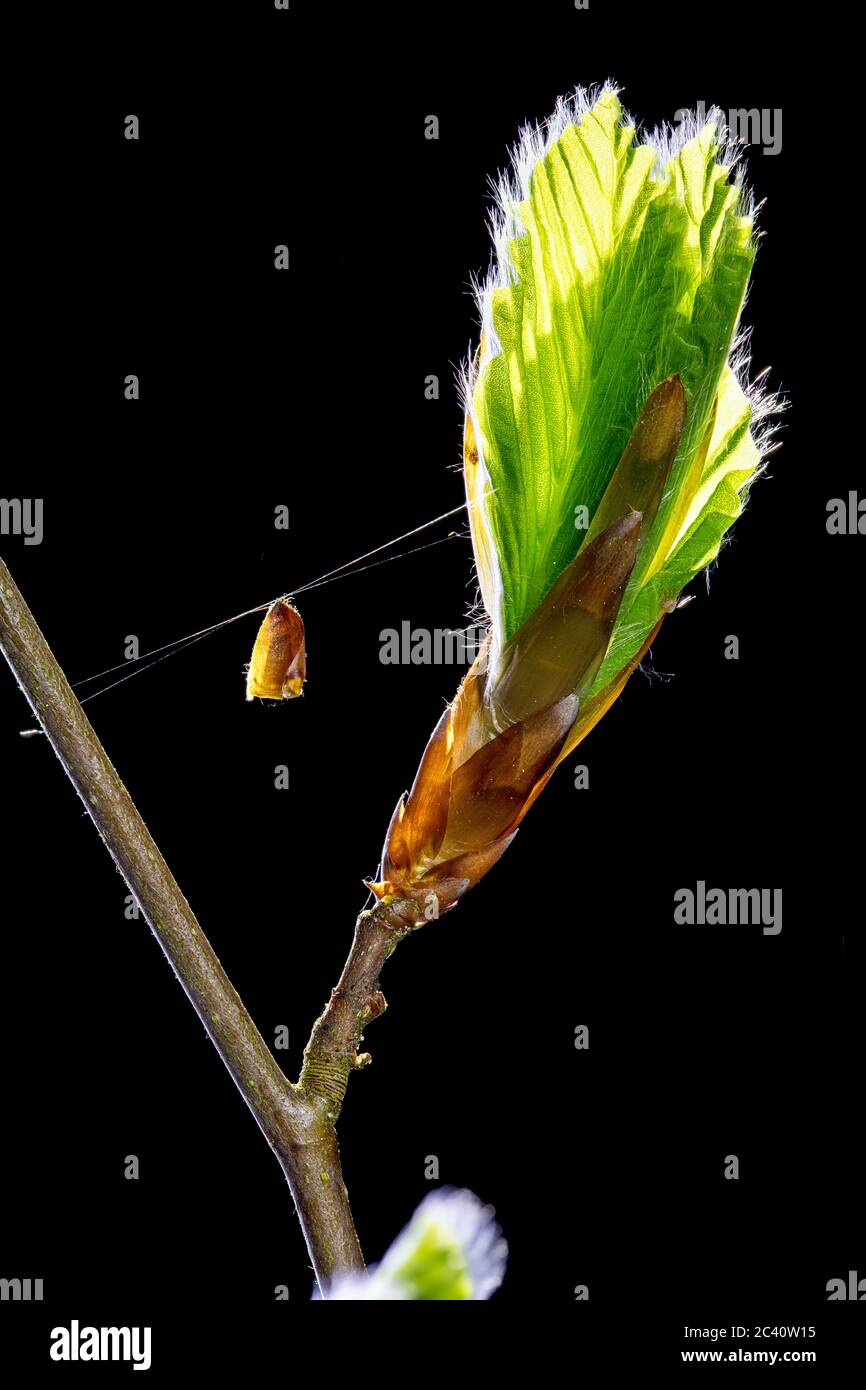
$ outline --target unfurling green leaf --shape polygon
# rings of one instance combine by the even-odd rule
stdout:
[[[482,339],[480,352],[467,382],[469,464],[467,477],[481,593],[493,627],[493,661],[579,551],[603,526],[593,520],[636,421],[653,388],[677,375],[685,391],[687,418],[663,496],[640,551],[619,619],[624,624],[686,485],[694,481],[692,465],[704,438],[732,345],[755,253],[749,201],[732,176],[715,122],[638,141],[613,89],[605,89],[593,104],[583,93],[560,105],[548,127],[525,134],[514,164],[514,180],[500,185],[496,266],[481,295]],[[615,499],[606,499],[604,525],[615,519]],[[593,521],[589,533],[575,524],[582,514]]]
[[[750,432],[754,407],[740,381],[745,366],[735,340],[755,247],[750,200],[735,176],[716,120],[638,139],[611,88],[593,100],[579,93],[543,127],[525,132],[513,162],[513,179],[500,184],[495,222],[496,264],[480,295],[482,339],[465,378],[464,472],[477,573],[490,625],[484,648],[433,733],[408,800],[398,803],[386,841],[378,896],[436,900],[437,913],[451,907],[499,858],[555,768],[612,706],[687,584],[714,559],[760,466],[760,447]]]

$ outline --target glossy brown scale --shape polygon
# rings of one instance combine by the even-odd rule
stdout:
[[[258,698],[279,700],[295,698],[301,695],[306,677],[305,631],[303,621],[297,609],[282,598],[271,605],[258,631],[247,673],[247,700]]]

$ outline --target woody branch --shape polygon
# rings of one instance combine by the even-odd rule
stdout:
[[[285,1077],[231,983],[98,738],[4,562],[0,558],[0,647],[48,738],[228,1070],[279,1161],[292,1192],[315,1272],[323,1293],[336,1273],[364,1267],[343,1180],[330,1100],[313,1082],[294,1085]],[[333,1014],[340,1026],[322,1028],[326,1054],[333,1041],[353,1037],[352,1027],[345,1017],[346,1001],[356,997],[355,965]]]

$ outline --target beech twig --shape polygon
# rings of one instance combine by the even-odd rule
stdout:
[[[284,1170],[322,1292],[336,1273],[364,1267],[343,1178],[334,1124],[345,1089],[345,1076],[338,1096],[330,1078],[349,1071],[363,1024],[379,1010],[378,973],[403,931],[397,908],[378,907],[360,916],[354,945],[339,985],[314,1030],[300,1082],[295,1086],[285,1077],[232,985],[64,675],[5,564],[0,559],[0,646],[33,710],[208,1033]]]

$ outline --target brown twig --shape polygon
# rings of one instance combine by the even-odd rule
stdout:
[[[333,1124],[338,1117],[350,1074],[370,1062],[370,1054],[357,1052],[366,1026],[388,1007],[379,987],[379,978],[383,966],[401,940],[420,924],[418,910],[414,903],[403,900],[377,903],[371,910],[362,912],[357,919],[353,943],[342,974],[325,1009],[315,1024],[305,1051],[300,1084],[308,1093],[319,1096],[326,1102],[328,1119]]]
[[[291,1190],[319,1284],[324,1292],[335,1273],[364,1267],[342,1176],[334,1122],[339,1106],[317,1078],[315,1050],[298,1085],[293,1085],[284,1075],[234,989],[52,653],[5,564],[0,559],[0,646],[22,689],[208,1033],[281,1164]],[[333,1001],[314,1031],[323,1030],[325,1066],[330,1065],[329,1047],[336,1039],[343,1048],[354,1035],[350,1001],[358,1000],[374,963],[385,960],[397,938],[389,932],[390,915],[379,913],[365,956],[350,959]]]

